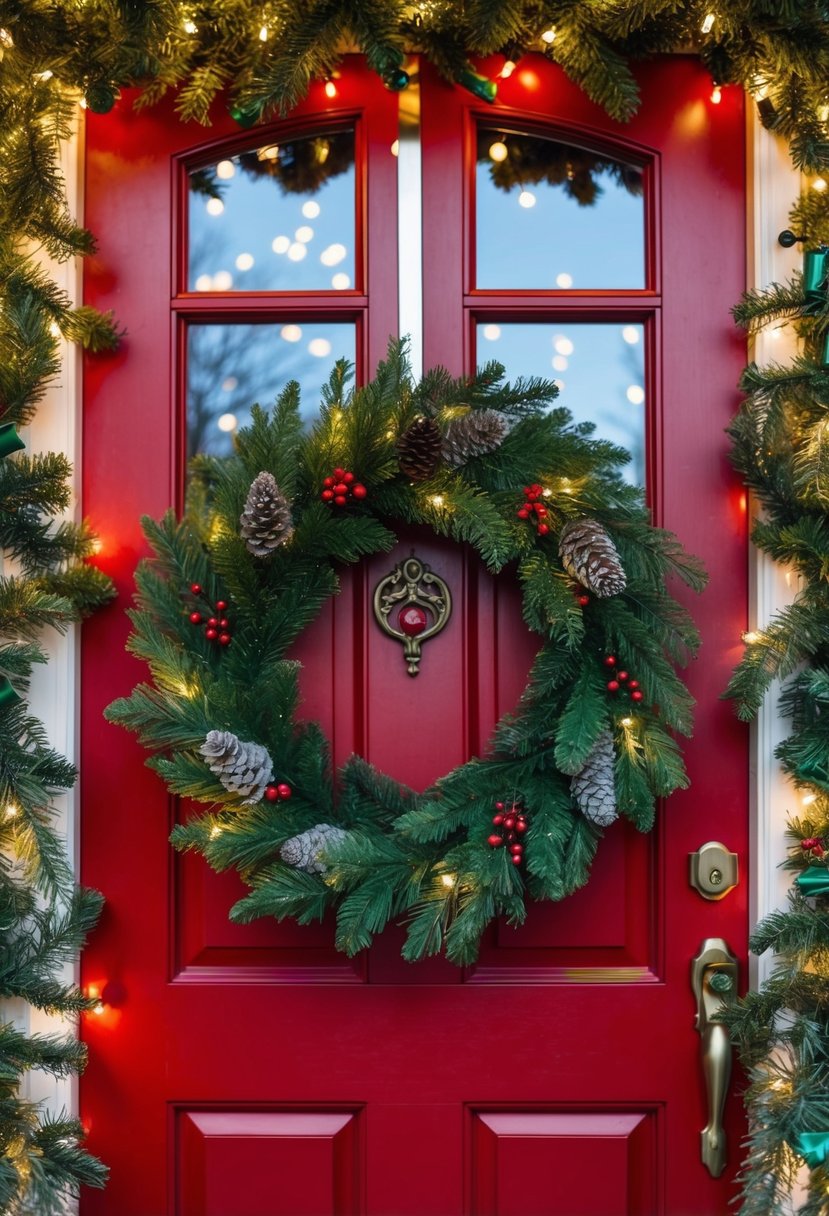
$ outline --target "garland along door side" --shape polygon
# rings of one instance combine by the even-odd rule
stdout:
[[[246,133],[226,119],[196,137],[167,110],[89,119],[87,215],[102,248],[88,283],[88,302],[115,308],[131,334],[116,358],[87,364],[86,509],[104,535],[122,601],[91,625],[84,653],[85,793],[84,880],[104,890],[111,910],[85,961],[86,982],[109,987],[114,1000],[87,1026],[92,1058],[82,1096],[94,1147],[113,1167],[109,1193],[85,1200],[85,1212],[295,1216],[301,1213],[618,1213],[726,1211],[728,1173],[716,1181],[700,1160],[700,1132],[708,1117],[689,968],[703,938],[721,936],[740,954],[745,940],[745,887],[712,904],[687,887],[687,854],[711,838],[745,849],[745,741],[718,700],[744,616],[744,527],[722,437],[743,355],[729,333],[728,309],[743,287],[742,108],[729,92],[712,108],[706,74],[682,58],[642,70],[643,112],[626,128],[611,123],[549,65],[528,56],[489,108],[422,69],[421,94],[389,95],[357,61],[347,60],[333,100],[318,86],[286,122]],[[617,822],[601,842],[588,887],[563,903],[533,906],[523,927],[492,926],[476,965],[461,970],[440,959],[405,965],[396,928],[351,961],[334,950],[332,925],[230,924],[227,911],[245,890],[234,874],[214,875],[197,856],[174,857],[166,837],[189,808],[169,800],[128,735],[99,722],[102,708],[141,679],[139,666],[121,655],[140,515],[180,502],[186,455],[227,451],[254,398],[266,403],[295,374],[312,415],[323,375],[341,354],[369,378],[394,328],[400,279],[406,327],[417,327],[410,300],[422,294],[424,367],[442,362],[457,374],[496,357],[512,376],[537,374],[561,380],[560,402],[604,437],[634,449],[634,476],[645,476],[654,516],[707,561],[713,585],[692,608],[706,642],[691,679],[698,701],[696,737],[686,750],[693,786],[661,808],[653,836]],[[535,650],[512,573],[490,576],[472,552],[424,531],[401,529],[397,548],[343,572],[341,592],[297,641],[304,712],[323,723],[337,764],[354,751],[419,789],[483,748],[494,724],[520,697]],[[374,611],[374,590],[413,550],[451,589],[452,617],[423,647],[417,677],[407,673],[403,643],[382,631]],[[397,193],[423,235],[422,263],[397,235]],[[422,164],[422,192],[393,149],[412,141]],[[740,1134],[733,1098],[725,1109],[732,1170]],[[635,718],[628,670],[612,712]],[[140,1145],[117,1134],[116,1109],[141,1127]],[[112,462],[111,452],[138,448],[141,462]],[[492,788],[493,811],[511,791]]]

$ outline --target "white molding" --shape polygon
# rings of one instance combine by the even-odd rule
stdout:
[[[767,913],[783,905],[790,881],[778,865],[785,855],[785,824],[795,805],[795,791],[773,756],[775,747],[788,734],[788,726],[777,710],[781,686],[775,681],[752,728],[750,800],[750,916],[752,928]],[[747,97],[747,197],[748,287],[761,287],[788,278],[801,262],[800,246],[785,250],[776,239],[779,232],[788,227],[788,213],[801,188],[801,178],[791,163],[786,144],[761,127],[754,104]],[[752,547],[749,552],[749,627],[761,628],[793,598],[795,575]],[[796,352],[796,340],[790,326],[774,326],[765,328],[755,339],[751,356],[759,363],[785,360]],[[750,981],[753,988],[763,981],[774,960],[765,956],[750,961]]]
[[[79,690],[78,630],[73,626],[64,637],[50,630],[41,638],[49,658],[48,665],[36,665],[31,684],[29,704],[32,714],[44,724],[51,746],[76,763],[78,758]],[[73,464],[72,501],[64,517],[80,520],[80,393],[81,355],[77,347],[61,338],[61,373],[49,387],[32,423],[21,433],[30,454],[52,451],[66,454]],[[45,1109],[54,1114],[64,1111],[77,1114],[77,1078],[56,1079],[44,1073],[33,1072],[27,1078],[23,1093],[30,1100],[43,1102]],[[61,146],[61,162],[71,214],[80,216],[82,204],[82,129]],[[79,868],[78,787],[55,800],[55,829],[66,841],[67,851],[77,876]],[[58,265],[42,255],[38,261],[76,304],[81,299],[81,275],[80,258]],[[54,1033],[74,1030],[74,1023],[32,1009],[20,1007],[19,1022],[31,1033]],[[64,972],[67,979],[77,978],[75,969],[68,965]]]

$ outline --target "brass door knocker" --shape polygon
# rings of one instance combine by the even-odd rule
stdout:
[[[383,630],[391,637],[403,643],[408,675],[418,675],[422,644],[439,633],[449,621],[452,609],[451,593],[447,584],[426,565],[416,558],[413,551],[411,556],[398,564],[376,586],[373,602],[375,617]],[[399,605],[395,624],[392,623],[392,610]]]

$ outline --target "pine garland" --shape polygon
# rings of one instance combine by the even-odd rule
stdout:
[[[570,427],[567,411],[548,409],[558,389],[542,381],[504,383],[503,368],[491,363],[474,378],[454,381],[440,370],[413,384],[403,343],[393,341],[373,383],[351,391],[346,364],[336,365],[324,394],[320,420],[308,435],[298,425],[298,386],[289,386],[269,416],[255,406],[252,425],[238,435],[237,454],[215,464],[222,488],[207,508],[144,525],[156,558],[140,567],[131,650],[149,663],[152,680],[109,708],[107,717],[137,732],[171,791],[207,805],[207,812],[175,830],[174,844],[201,853],[216,869],[236,868],[252,890],[230,913],[237,922],[270,915],[308,921],[332,907],[337,911],[339,948],[350,954],[365,948],[391,918],[409,920],[404,956],[413,960],[441,949],[458,964],[474,960],[483,930],[495,915],[523,921],[526,898],[559,900],[584,884],[608,813],[608,783],[616,780],[618,809],[644,831],[652,825],[655,800],[687,782],[672,731],[689,732],[691,699],[669,660],[693,655],[698,639],[690,618],[667,593],[664,580],[673,573],[698,590],[705,578],[670,535],[651,526],[639,491],[625,485],[618,472],[627,455]],[[516,562],[527,622],[540,637],[538,654],[520,705],[499,724],[487,754],[463,764],[418,795],[354,757],[333,781],[319,727],[297,719],[296,667],[282,658],[288,646],[338,586],[333,565],[391,549],[396,521],[429,525],[435,532],[472,545],[493,572]],[[486,459],[459,470],[441,462],[426,481],[413,481],[399,440],[427,410],[438,450],[460,399],[511,418],[510,434]],[[293,537],[262,562],[241,542],[237,507],[262,464],[291,470]],[[632,573],[622,594],[590,595],[566,573],[558,555],[558,534],[589,509],[592,529],[602,528]],[[230,606],[234,635],[225,650],[209,644],[191,621],[192,582],[201,593]],[[333,477],[354,477],[366,493],[339,506],[319,493],[332,452],[343,466]],[[522,490],[540,496],[545,530],[521,513]],[[603,771],[571,793],[571,776],[597,762],[598,745]],[[627,695],[613,676],[617,661],[638,676]],[[519,827],[495,805],[504,796],[521,809]],[[193,500],[204,504],[208,487],[201,487]],[[507,834],[492,833],[493,814]]]
[[[726,1017],[750,1077],[747,1101],[750,1124],[749,1150],[742,1172],[743,1195],[742,1216],[769,1216],[789,1209],[789,1191],[804,1162],[809,1166],[807,1195],[799,1211],[810,1216],[829,1214],[829,807],[829,453],[826,410],[829,405],[829,363],[825,351],[829,306],[825,283],[816,304],[798,274],[791,282],[747,293],[734,315],[750,331],[783,317],[796,322],[803,348],[788,366],[750,364],[741,381],[747,397],[731,428],[733,459],[763,509],[753,529],[753,543],[799,575],[796,599],[751,638],[727,689],[742,719],[753,719],[776,679],[784,681],[780,707],[791,723],[791,732],[776,754],[808,810],[790,822],[787,868],[796,875],[785,909],[770,914],[756,929],[750,942],[753,952],[773,951],[778,957],[769,979],[730,1009]],[[829,234],[829,209],[815,191],[802,199],[793,212],[793,223],[807,223],[811,247]]]

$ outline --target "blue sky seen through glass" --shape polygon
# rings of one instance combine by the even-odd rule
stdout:
[[[355,177],[351,133],[340,134],[339,139],[351,139],[339,156],[343,171],[326,179],[305,175],[291,184],[308,187],[284,194],[278,180],[261,169],[263,152],[280,151],[279,144],[223,159],[214,165],[192,173],[189,200],[189,291],[339,291],[355,287]],[[324,149],[330,141],[320,135],[292,141],[290,147]],[[207,176],[222,198],[215,198],[193,187]]]
[[[645,217],[640,168],[551,140],[482,128],[479,133],[476,173],[476,286],[480,289],[520,290],[639,289],[645,288]],[[554,180],[534,180],[545,173]]]
[[[522,376],[539,376],[557,381],[560,391],[556,403],[569,409],[576,422],[591,421],[596,423],[596,436],[607,439],[625,448],[633,457],[623,472],[627,481],[640,485],[645,485],[645,423],[644,330],[642,324],[565,322],[521,323],[491,321],[477,326],[477,360],[479,364],[493,358],[504,364],[510,380]]]
[[[241,324],[193,324],[188,328],[187,375],[187,408],[188,456],[201,452],[219,456],[232,454],[234,432],[249,421],[251,404],[256,403],[269,409],[290,379],[300,382],[302,415],[310,423],[318,416],[321,386],[327,381],[335,361],[343,357],[354,363],[356,356],[356,333],[354,323],[322,322],[313,323]]]

